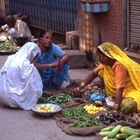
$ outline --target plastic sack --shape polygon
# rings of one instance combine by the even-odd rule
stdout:
[[[102,94],[98,92],[94,92],[90,95],[90,99],[93,101],[104,101],[105,99],[105,95]]]
[[[109,96],[105,98],[106,103],[108,107],[114,107],[115,103],[113,100],[114,99],[110,96]]]

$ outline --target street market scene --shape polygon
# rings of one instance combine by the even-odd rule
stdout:
[[[29,0],[0,0],[0,115],[0,140],[93,140],[140,140],[140,48],[140,12],[139,8],[140,4],[140,0]]]

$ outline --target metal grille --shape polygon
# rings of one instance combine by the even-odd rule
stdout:
[[[6,15],[7,14],[15,14],[19,12],[26,14],[29,18],[31,25],[35,27],[42,28],[49,28],[56,32],[57,33],[65,34],[65,32],[69,31],[74,30],[76,22],[77,12],[77,8],[78,4],[77,0],[5,0]]]

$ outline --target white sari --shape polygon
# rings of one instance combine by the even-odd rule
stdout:
[[[11,107],[20,108],[25,110],[29,110],[36,104],[38,100],[42,95],[43,91],[42,93],[43,86],[41,78],[39,73],[35,66],[31,63],[32,58],[40,51],[39,47],[34,43],[28,42],[15,54],[8,57],[0,72],[0,102],[1,102]]]

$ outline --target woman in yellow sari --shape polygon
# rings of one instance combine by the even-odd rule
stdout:
[[[75,90],[78,91],[83,88],[88,84],[96,77],[97,77],[99,72],[103,70],[103,79],[107,96],[110,96],[115,97],[115,102],[114,109],[116,110],[120,110],[125,113],[129,113],[133,111],[138,112],[140,112],[140,65],[128,57],[120,48],[113,44],[109,42],[104,43],[97,47],[97,50],[98,56],[101,63],[98,67],[91,71],[91,72],[85,80]]]

